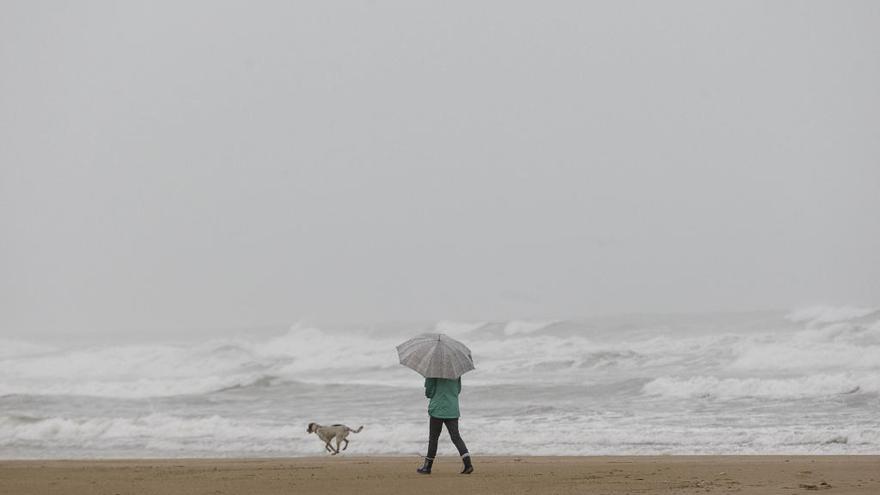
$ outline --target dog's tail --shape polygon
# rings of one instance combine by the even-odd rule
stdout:
[[[354,433],[358,433],[363,429],[363,425],[362,425],[357,428],[358,429],[353,429],[349,428],[349,431]]]

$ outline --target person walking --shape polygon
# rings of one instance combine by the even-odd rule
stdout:
[[[425,378],[425,396],[430,399],[428,407],[429,421],[429,439],[427,453],[422,467],[416,470],[421,474],[430,474],[438,446],[439,437],[444,424],[452,441],[461,456],[464,466],[460,474],[471,474],[474,470],[471,458],[465,443],[461,437],[458,426],[460,414],[458,397],[461,390],[461,378],[454,379],[438,378]]]
[[[425,333],[406,341],[397,346],[397,350],[400,363],[416,371],[425,377],[425,396],[430,399],[428,408],[429,420],[429,435],[428,450],[422,467],[416,470],[421,474],[430,474],[443,425],[445,425],[452,441],[458,450],[464,464],[461,474],[471,474],[474,470],[469,452],[459,432],[458,424],[460,415],[458,398],[461,390],[461,375],[475,369],[471,351],[462,343],[442,333]]]

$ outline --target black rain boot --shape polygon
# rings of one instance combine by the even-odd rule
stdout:
[[[469,454],[466,453],[462,458],[464,465],[464,467],[460,474],[471,474],[474,470],[471,459]]]
[[[424,461],[424,463],[422,467],[417,469],[417,472],[421,474],[431,474],[432,465],[434,460],[426,457]]]

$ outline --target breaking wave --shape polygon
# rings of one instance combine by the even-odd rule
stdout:
[[[720,378],[712,376],[699,376],[684,378],[661,377],[644,385],[645,393],[675,398],[721,398],[728,399],[745,397],[771,399],[789,399],[809,397],[819,397],[858,393],[880,393],[880,374],[870,374],[860,375],[849,373],[823,374],[792,378]]]
[[[433,327],[465,339],[472,348],[478,368],[466,378],[476,384],[589,382],[603,379],[656,378],[644,388],[646,393],[674,396],[697,396],[711,392],[718,396],[790,397],[813,394],[838,393],[857,387],[865,391],[875,391],[880,369],[880,323],[864,317],[877,314],[874,310],[813,308],[793,312],[786,318],[801,325],[779,329],[773,325],[785,320],[769,320],[762,330],[736,333],[708,328],[693,333],[684,323],[678,328],[605,332],[577,322],[440,322]],[[295,381],[317,383],[353,383],[400,386],[418,386],[411,373],[398,365],[394,346],[417,330],[406,332],[333,332],[306,326],[295,326],[284,334],[262,339],[232,337],[187,344],[108,345],[64,350],[25,342],[6,341],[0,360],[0,394],[67,395],[131,398],[203,394],[234,387]]]
[[[880,312],[873,309],[815,307],[783,313],[601,318],[579,321],[440,322],[425,326],[338,330],[299,325],[273,336],[224,336],[197,342],[120,343],[70,348],[4,339],[0,345],[0,457],[103,455],[303,455],[316,453],[302,425],[313,420],[367,423],[358,453],[413,453],[423,448],[421,378],[398,364],[395,346],[410,336],[430,329],[462,338],[472,349],[477,368],[464,377],[463,426],[486,453],[663,453],[880,452],[875,412],[880,405]],[[369,424],[391,421],[397,425],[393,432],[371,432]],[[549,440],[541,426],[554,423],[554,436],[573,440],[564,444]],[[492,432],[486,439],[478,426]],[[350,419],[333,415],[345,410]]]

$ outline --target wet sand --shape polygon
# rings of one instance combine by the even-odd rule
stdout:
[[[41,494],[89,495],[174,494],[302,494],[355,493],[359,495],[386,494],[445,494],[468,493],[513,495],[518,494],[771,494],[880,494],[880,456],[667,456],[583,457],[475,457],[476,473],[459,476],[460,462],[457,458],[439,458],[430,476],[414,473],[421,461],[416,457],[340,457],[279,459],[191,459],[79,461],[0,461],[0,494],[20,495]]]

